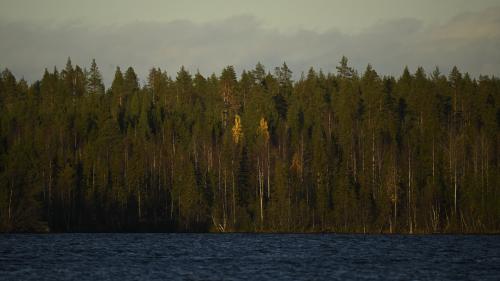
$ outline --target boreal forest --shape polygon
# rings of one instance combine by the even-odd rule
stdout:
[[[293,75],[287,64],[268,70],[259,62],[255,68],[237,74],[231,65],[209,76],[189,72],[183,67],[170,73],[154,67],[142,84],[132,67],[117,69],[109,88],[105,87],[97,64],[93,60],[89,69],[74,65],[69,58],[64,69],[46,70],[41,79],[30,84],[5,69],[0,76],[0,232],[150,231],[181,232],[333,232],[382,233],[490,233],[500,231],[500,161],[499,138],[500,116],[500,79],[489,76],[473,77],[455,67],[448,73],[405,68],[399,77],[379,75],[370,65],[360,72],[350,67],[346,57],[342,57],[334,74],[312,69],[300,75]]]

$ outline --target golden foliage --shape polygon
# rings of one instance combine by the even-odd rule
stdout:
[[[269,139],[268,125],[266,120],[262,117],[261,117],[259,125],[257,132],[259,135],[263,136],[265,142],[267,142]]]
[[[239,143],[243,136],[243,134],[240,116],[239,115],[235,115],[234,126],[232,127],[232,131],[233,141],[237,144]]]

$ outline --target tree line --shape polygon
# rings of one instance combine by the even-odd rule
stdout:
[[[219,75],[190,74],[183,66],[173,77],[158,68],[151,68],[145,84],[141,86],[133,68],[117,69],[110,88],[106,90],[95,59],[88,70],[72,64],[70,58],[63,70],[45,71],[41,79],[29,85],[23,78],[19,80],[6,68],[0,76],[0,231],[70,231],[329,232],[422,233],[439,232],[497,232],[500,228],[500,175],[499,171],[500,79],[482,75],[476,79],[454,67],[448,75],[443,75],[437,67],[431,74],[419,68],[412,74],[406,67],[400,77],[381,76],[369,65],[360,75],[343,56],[334,74],[312,69],[295,81],[286,63],[269,72],[261,63],[237,76],[232,66],[225,67]]]

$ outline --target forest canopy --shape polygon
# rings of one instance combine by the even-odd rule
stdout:
[[[430,73],[419,67],[413,74],[406,67],[400,77],[380,76],[369,64],[361,74],[349,66],[347,58],[342,57],[335,74],[312,69],[295,81],[286,63],[269,71],[259,62],[254,69],[237,74],[232,66],[228,66],[219,73],[205,77],[199,73],[190,73],[183,67],[172,75],[159,68],[151,68],[145,84],[141,85],[133,68],[117,69],[111,86],[106,90],[95,59],[88,70],[73,64],[69,58],[63,70],[45,71],[40,80],[29,84],[5,69],[0,76],[0,232],[43,231],[99,231],[288,232],[370,232],[374,233],[495,232],[500,231],[500,159],[499,142],[500,114],[500,79],[481,75],[475,79],[455,68],[447,75],[436,69]]]

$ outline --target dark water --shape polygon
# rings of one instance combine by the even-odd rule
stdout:
[[[278,235],[230,234],[226,235],[208,234],[52,234],[48,235],[0,235],[0,280],[240,280],[500,280],[500,236],[374,236],[352,235]]]

